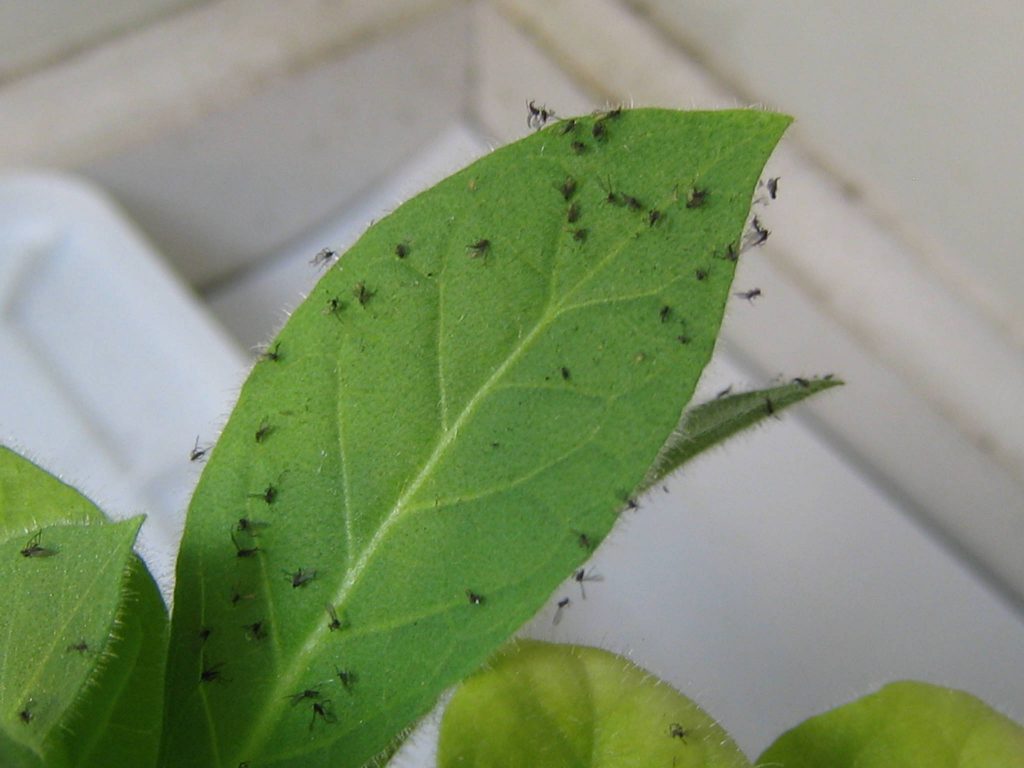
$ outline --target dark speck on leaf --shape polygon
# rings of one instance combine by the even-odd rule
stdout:
[[[467,249],[470,253],[470,257],[474,258],[486,255],[490,251],[491,243],[489,239],[481,239],[467,246]]]
[[[365,307],[377,292],[372,291],[367,288],[364,282],[361,281],[356,283],[353,289],[352,294],[358,301],[361,306]]]
[[[694,209],[703,206],[707,198],[708,194],[706,189],[694,187],[690,189],[687,194],[686,207],[690,209]]]
[[[200,676],[200,682],[212,682],[221,679],[221,671],[224,665],[221,661],[203,669]]]

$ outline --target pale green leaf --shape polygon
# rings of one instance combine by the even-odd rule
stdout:
[[[745,768],[751,765],[723,728],[694,702],[622,657],[594,648],[520,641],[501,652],[486,668],[461,684],[444,712],[438,752],[438,768],[648,768],[652,766],[683,768]]]
[[[905,681],[889,684],[874,693],[807,720],[778,738],[759,759],[758,765],[791,768],[959,768],[1024,768],[1024,728],[968,693],[922,682]]]

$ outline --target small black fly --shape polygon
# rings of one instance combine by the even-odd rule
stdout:
[[[197,435],[193,449],[191,449],[189,457],[191,462],[199,461],[205,457],[209,449],[206,447],[200,448],[199,443],[199,436]]]
[[[536,106],[534,100],[530,100],[527,104],[528,111],[527,120],[527,124],[529,128],[538,129],[544,127],[548,121],[556,117],[555,112],[549,109],[544,105]]]
[[[573,578],[580,586],[581,594],[581,598],[585,600],[586,596],[584,582],[598,582],[603,581],[603,576],[593,573],[592,569],[579,568],[574,573]]]
[[[338,258],[338,254],[336,250],[329,248],[323,248],[314,256],[310,263],[314,266],[320,267],[324,267],[332,261]]]
[[[701,188],[693,187],[688,191],[686,201],[686,208],[693,209],[702,207],[706,201],[708,194],[708,190]]]
[[[247,558],[255,556],[262,550],[257,546],[247,546],[240,544],[233,531],[232,530],[231,535],[232,541],[236,549],[236,556],[239,558]]]
[[[267,522],[255,521],[247,517],[243,517],[238,519],[235,529],[239,532],[245,533],[253,537],[258,536],[261,531],[271,524]]]
[[[475,258],[485,256],[489,252],[491,245],[490,239],[481,239],[465,247],[469,251],[470,258]]]
[[[564,597],[557,602],[557,607],[552,622],[554,625],[558,625],[561,620],[563,612],[571,603],[570,598]]]
[[[293,588],[297,588],[305,586],[316,578],[317,572],[315,569],[308,569],[300,568],[293,572],[286,572]]]
[[[20,550],[20,554],[26,558],[41,558],[50,557],[57,554],[57,550],[44,547],[41,544],[41,530],[35,533],[28,542],[25,547]]]
[[[345,626],[339,617],[335,608],[333,605],[327,604],[326,603],[325,608],[328,614],[330,620],[328,624],[329,631],[341,630]]]
[[[352,688],[358,680],[358,676],[350,670],[345,670],[335,667],[335,672],[338,679],[346,691],[351,692]]]
[[[224,666],[223,661],[203,668],[200,677],[200,682],[212,682],[223,679],[221,673]]]
[[[279,341],[274,343],[274,347],[267,347],[260,355],[260,360],[267,360],[273,362],[278,362],[283,358],[280,350],[281,342]]]
[[[364,282],[361,281],[356,283],[353,289],[352,294],[357,300],[361,306],[365,307],[377,292],[372,291],[367,288]]]

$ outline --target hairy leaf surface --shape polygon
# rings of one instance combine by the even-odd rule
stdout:
[[[166,617],[161,599],[145,567],[131,551],[142,518],[110,524],[88,499],[6,448],[0,448],[0,582],[5,586],[0,595],[0,708],[1,714],[0,764],[6,765],[44,765],[48,768],[154,764],[160,731],[162,675],[166,645]]]
[[[713,400],[691,408],[684,414],[679,426],[667,441],[643,485],[641,490],[651,487],[692,459],[736,434],[771,418],[777,418],[781,411],[814,394],[844,384],[830,375],[820,378],[804,379],[800,378],[786,384],[762,390],[732,394],[725,393]]]
[[[550,593],[607,533],[677,422],[715,343],[755,182],[789,117],[751,111],[690,113],[645,108],[562,121],[484,158],[412,200],[371,228],[325,276],[258,361],[200,481],[190,509],[178,565],[164,756],[165,765],[357,766],[389,746],[396,734],[428,710],[443,689],[466,675],[540,607]]]
[[[520,641],[499,653],[484,669],[461,684],[445,710],[438,749],[438,768],[647,768],[651,766],[674,766],[678,768],[748,768],[750,763],[722,727],[698,705],[626,659],[596,648]]]

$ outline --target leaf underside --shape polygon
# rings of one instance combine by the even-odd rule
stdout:
[[[395,735],[430,708],[442,690],[465,676],[532,614],[605,535],[676,424],[715,343],[755,182],[789,117],[752,111],[689,113],[650,109],[564,121],[491,154],[405,204],[369,230],[326,275],[257,362],[193,497],[178,564],[163,757],[165,765],[359,766],[387,747]]]
[[[785,384],[761,390],[733,394],[723,393],[717,398],[691,408],[684,414],[679,426],[672,434],[661,451],[640,489],[647,490],[697,456],[740,432],[778,416],[784,410],[812,395],[844,383],[830,375],[808,379],[797,378]]]
[[[44,765],[48,768],[105,766],[120,758],[126,764],[142,766],[154,763],[160,730],[162,674],[166,644],[166,615],[154,582],[131,550],[142,518],[110,524],[88,499],[6,448],[0,447],[0,585],[0,714],[0,763],[6,766]],[[136,626],[144,617],[147,627]]]
[[[462,683],[445,709],[438,749],[438,768],[646,768],[653,766],[684,768],[749,768],[750,763],[722,727],[691,700],[622,657],[595,648],[519,641],[502,650],[485,668]]]

